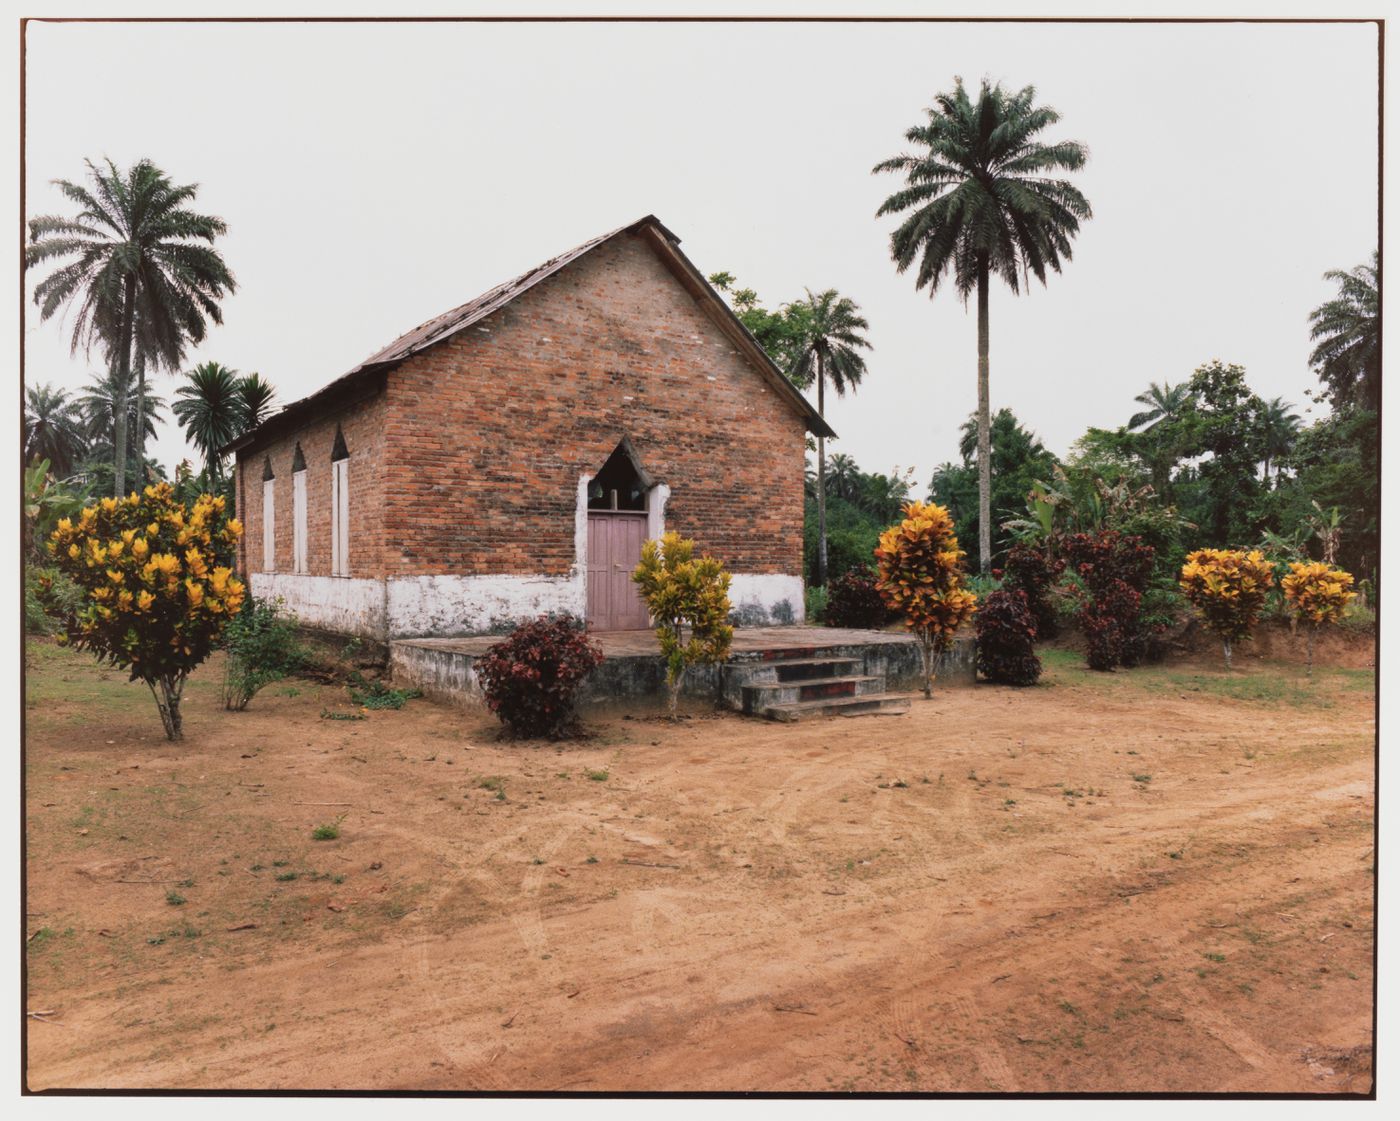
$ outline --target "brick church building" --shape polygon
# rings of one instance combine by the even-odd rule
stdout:
[[[804,452],[807,432],[831,434],[812,406],[787,381],[658,220],[650,216],[578,247],[414,329],[316,393],[290,405],[225,449],[235,453],[238,515],[246,526],[238,561],[257,597],[281,597],[306,626],[369,639],[483,633],[550,610],[574,613],[596,630],[644,629],[647,615],[629,578],[644,540],[675,529],[721,560],[733,575],[731,594],[740,623],[803,621]]]

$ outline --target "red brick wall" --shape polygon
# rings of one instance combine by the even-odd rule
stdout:
[[[639,236],[623,234],[531,289],[496,314],[406,362],[388,375],[386,416],[390,448],[385,484],[386,569],[390,575],[522,573],[564,575],[575,562],[575,516],[579,475],[596,473],[625,433],[650,474],[671,488],[665,525],[695,540],[735,572],[801,574],[805,425],[800,417],[734,347]]]
[[[300,442],[306,466],[308,573],[314,575],[331,576],[331,457],[337,425],[341,426],[350,456],[349,477],[350,533],[349,576],[382,578],[385,574],[384,489],[384,398],[381,394],[318,418],[297,431],[239,455],[237,474],[239,513],[244,525],[239,568],[245,573],[263,572],[263,477],[265,457],[271,457],[274,478],[276,572],[293,573],[294,518],[292,468],[295,445]]]

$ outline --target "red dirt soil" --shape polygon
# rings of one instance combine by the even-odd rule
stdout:
[[[41,643],[31,650],[27,749],[29,1009],[53,1012],[28,1024],[28,1087],[497,1090],[1118,1091],[1365,1092],[1371,1087],[1374,675],[1323,668],[1309,681],[1295,665],[1252,660],[1227,678],[1213,658],[1100,676],[1055,653],[1039,689],[949,688],[904,715],[782,725],[703,713],[674,726],[655,718],[591,717],[592,739],[569,745],[499,743],[491,720],[421,701],[349,722],[344,689],[301,682],[266,689],[242,715],[218,708],[216,663],[191,683],[184,743],[166,744],[149,694],[78,656]],[[312,828],[342,817],[337,840],[312,841]]]

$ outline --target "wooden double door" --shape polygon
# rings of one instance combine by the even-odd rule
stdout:
[[[650,619],[644,602],[631,576],[640,562],[642,546],[647,534],[647,515],[645,511],[591,511],[588,516],[586,618],[589,629],[599,631],[649,629]]]

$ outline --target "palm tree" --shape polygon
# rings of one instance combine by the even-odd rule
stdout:
[[[1276,466],[1275,483],[1282,470],[1277,467],[1278,460],[1292,449],[1300,428],[1300,418],[1294,411],[1294,406],[1285,402],[1278,396],[1264,404],[1260,414],[1260,425],[1262,441],[1264,480],[1268,482],[1271,462]]]
[[[275,396],[275,388],[258,373],[254,372],[240,378],[238,388],[241,434],[258,426],[269,416]]]
[[[1334,405],[1341,407],[1356,405],[1375,410],[1379,405],[1380,383],[1378,252],[1373,252],[1371,264],[1361,265],[1350,271],[1330,270],[1323,277],[1340,285],[1337,297],[1314,310],[1308,319],[1312,324],[1311,338],[1318,342],[1309,359],[1321,379],[1328,384]]]
[[[47,459],[54,477],[61,479],[69,476],[86,451],[83,416],[78,403],[70,397],[68,391],[45,384],[27,388],[24,418],[24,457],[27,464]]]
[[[1145,406],[1144,410],[1133,415],[1127,423],[1128,430],[1142,429],[1144,434],[1150,432],[1160,424],[1167,423],[1180,419],[1188,407],[1190,400],[1189,386],[1185,383],[1176,384],[1149,382],[1149,389],[1133,398],[1138,403]]]
[[[831,493],[835,496],[852,501],[857,493],[861,473],[853,458],[842,453],[836,453],[830,458],[828,477]]]
[[[237,371],[211,361],[195,367],[186,374],[189,383],[177,389],[173,411],[188,439],[201,454],[207,476],[212,480],[221,478],[221,448],[243,433],[246,410],[243,386],[244,380]]]
[[[1130,417],[1127,427],[1130,431],[1141,429],[1140,435],[1146,446],[1143,453],[1149,464],[1154,491],[1169,502],[1171,483],[1171,471],[1178,458],[1179,450],[1172,437],[1177,434],[1172,426],[1184,417],[1192,405],[1191,391],[1187,383],[1150,382],[1148,390],[1136,396],[1134,400],[1146,408]]]
[[[999,275],[1015,295],[1032,274],[1045,284],[1047,268],[1061,272],[1061,261],[1072,258],[1071,238],[1092,212],[1087,199],[1067,180],[1048,177],[1057,170],[1078,171],[1088,158],[1085,146],[1072,140],[1041,144],[1034,137],[1061,119],[1053,108],[1035,105],[1033,86],[1012,94],[984,81],[976,102],[969,98],[960,78],[951,94],[938,94],[925,124],[908,129],[906,140],[922,149],[880,162],[873,171],[903,173],[906,184],[883,202],[876,216],[911,212],[891,234],[891,256],[901,274],[918,260],[916,287],[934,295],[949,271],[964,302],[976,290],[978,319],[978,404],[979,548],[981,572],[988,573],[991,563],[991,497],[988,298],[991,274]]]
[[[809,289],[797,315],[803,329],[788,376],[799,384],[816,382],[819,414],[824,417],[824,396],[828,376],[838,396],[858,386],[866,370],[865,360],[858,350],[872,348],[861,332],[869,330],[868,322],[859,314],[859,306],[832,288],[815,295]],[[818,550],[814,583],[819,586],[825,586],[827,571],[826,510],[824,437],[819,435],[817,493],[818,517]]]
[[[62,179],[53,182],[79,209],[77,216],[43,216],[30,219],[26,266],[52,260],[61,264],[35,287],[34,301],[44,322],[65,305],[76,308],[71,344],[72,352],[100,343],[107,355],[119,392],[125,395],[133,368],[134,350],[145,356],[137,371],[139,397],[143,396],[146,364],[177,368],[187,344],[204,340],[207,320],[222,323],[218,300],[235,290],[235,279],[211,243],[227,229],[222,219],[195,213],[185,207],[197,194],[197,185],[177,186],[149,160],[140,160],[123,173],[108,159],[102,168],[87,160],[92,190]],[[115,404],[114,487],[118,497],[125,491],[127,432],[125,398]]]
[[[113,459],[120,403],[124,401],[126,415],[121,426],[126,433],[139,433],[143,446],[145,438],[154,438],[156,424],[163,421],[164,400],[148,392],[144,397],[132,395],[130,383],[124,387],[118,386],[115,371],[110,371],[90,382],[74,403],[83,420],[85,438],[89,441],[88,458]]]

